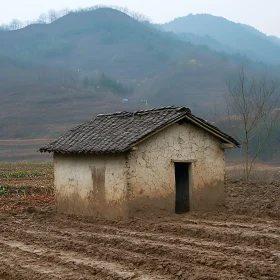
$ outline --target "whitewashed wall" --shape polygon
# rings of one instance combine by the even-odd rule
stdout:
[[[190,193],[191,191],[190,205],[192,210],[198,210],[207,209],[218,206],[224,203],[224,181],[225,167],[224,152],[219,146],[221,141],[202,129],[190,124],[175,124],[161,131],[138,145],[138,150],[130,153],[128,157],[129,166],[128,177],[128,182],[130,193],[130,207],[132,214],[136,212],[150,214],[154,211],[166,211],[173,214],[175,210],[175,170],[173,161],[191,161],[190,180]]]
[[[143,213],[149,216],[158,211],[162,212],[175,213],[175,174],[174,161],[191,161],[190,178],[190,202],[191,210],[202,210],[216,207],[224,203],[224,181],[225,167],[224,152],[219,146],[221,141],[202,129],[190,124],[174,124],[141,143],[137,146],[138,150],[123,154],[117,154],[93,156],[74,155],[70,156],[54,154],[55,182],[58,211],[69,214],[99,216],[110,218],[122,217],[128,214]]]
[[[69,214],[114,217],[123,216],[126,212],[127,202],[125,160],[125,155],[111,155],[89,156],[74,155],[70,156],[54,154],[54,161],[56,196],[58,211]]]

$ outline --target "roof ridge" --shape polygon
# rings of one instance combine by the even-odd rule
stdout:
[[[186,111],[189,113],[191,113],[191,111],[189,108],[182,106],[165,106],[167,107],[153,108],[145,110],[129,111],[120,111],[112,113],[102,114],[98,114],[97,117],[110,116],[128,116],[141,114],[145,113],[156,112],[164,110],[174,110],[178,111],[183,110],[181,111]]]
[[[132,112],[119,112],[111,114],[99,115],[94,119],[79,125],[70,130],[60,137],[49,144],[40,148],[40,152],[52,152],[66,154],[75,153],[79,154],[120,153],[128,151],[133,145],[145,138],[149,137],[158,131],[185,118],[216,136],[239,147],[239,143],[228,135],[218,130],[203,120],[198,118],[191,114],[191,110],[185,107],[173,106],[142,110]]]

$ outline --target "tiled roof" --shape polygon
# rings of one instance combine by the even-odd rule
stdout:
[[[86,123],[80,125],[72,129],[62,136],[50,143],[40,148],[39,152],[52,152],[65,154],[69,154],[73,153],[77,154],[104,153],[119,153],[127,151],[136,143],[170,124],[186,118],[192,122],[199,121],[209,132],[209,129],[222,138],[229,142],[239,146],[238,142],[215,127],[202,120],[195,117],[188,108],[171,106],[155,109],[132,112],[119,112],[111,114],[107,114],[99,115],[94,119]]]

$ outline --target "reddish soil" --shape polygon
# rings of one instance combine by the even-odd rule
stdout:
[[[280,218],[280,181],[273,181],[265,183],[261,183],[256,181],[245,182],[241,180],[231,180],[227,182],[226,189],[226,205],[227,211],[231,214],[246,214],[246,216],[262,217],[271,217]]]
[[[39,279],[142,279],[280,279],[280,221],[271,219],[262,219],[241,217],[187,215],[170,217],[151,220],[138,220],[111,222],[96,220],[76,219],[58,215],[50,210],[38,211],[34,213],[11,213],[0,214],[0,279],[24,279],[28,280]]]
[[[53,139],[49,139],[35,139],[15,140],[11,139],[7,140],[0,140],[0,157],[1,161],[11,162],[13,161],[15,162],[24,160],[27,161],[52,161],[52,154],[38,152],[39,148],[45,144],[49,143]]]
[[[19,210],[28,207],[40,206],[41,207],[47,206],[51,203],[54,203],[53,173],[53,167],[49,164],[31,164],[21,163],[19,164],[0,164],[0,212],[11,210]]]
[[[247,183],[240,181],[229,181],[227,185],[227,195],[226,206],[223,212],[215,213],[199,213],[142,219],[111,221],[72,217],[56,214],[54,205],[43,207],[32,206],[20,211],[9,211],[0,213],[0,280],[7,280],[74,279],[190,279],[266,279],[280,279],[280,228],[279,211],[280,188],[277,183],[262,184],[253,182]]]

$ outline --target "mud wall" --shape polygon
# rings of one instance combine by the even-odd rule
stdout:
[[[127,208],[126,175],[125,168],[125,155],[119,155],[84,156],[78,155],[70,156],[54,154],[54,165],[57,206],[59,212],[78,215],[103,216],[109,218],[113,218],[125,215]]]
[[[139,144],[136,151],[132,151],[128,156],[129,167],[128,172],[128,181],[131,213],[147,213],[149,216],[152,211],[160,211],[174,213],[175,209],[175,174],[174,161],[187,161],[191,162],[189,174],[190,178],[190,206],[191,210],[206,210],[220,205],[224,203],[224,179],[225,167],[224,152],[219,146],[221,141],[207,132],[191,124],[175,124]]]

